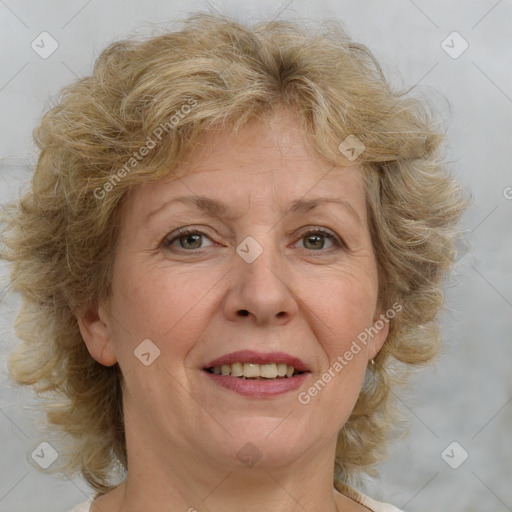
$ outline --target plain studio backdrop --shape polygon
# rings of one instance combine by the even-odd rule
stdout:
[[[367,493],[411,512],[446,510],[457,512],[512,510],[512,381],[510,376],[512,317],[512,143],[512,1],[379,0],[253,1],[145,1],[51,0],[33,3],[28,0],[0,0],[0,202],[12,200],[29,177],[38,156],[30,134],[62,86],[91,72],[95,58],[107,44],[135,33],[150,33],[151,25],[172,27],[173,20],[195,10],[219,9],[244,21],[276,17],[341,20],[352,37],[373,49],[392,85],[415,86],[414,94],[427,97],[436,107],[447,130],[447,159],[453,172],[472,193],[475,201],[463,220],[467,240],[460,244],[456,271],[446,290],[446,310],[443,316],[444,349],[439,363],[414,379],[415,387],[399,396],[404,413],[410,420],[410,436],[392,445],[388,460],[380,466],[381,481],[368,480]],[[6,354],[17,342],[12,329],[18,299],[5,294],[6,270],[2,265],[0,336],[0,512],[64,512],[93,493],[81,479],[61,480],[37,470],[31,455],[45,440],[37,430],[38,415],[26,407],[32,403],[31,393],[17,388],[6,377]]]

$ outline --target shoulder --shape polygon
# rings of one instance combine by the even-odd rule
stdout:
[[[406,512],[390,504],[379,502],[369,497],[359,493],[359,502],[373,512]]]
[[[76,506],[71,510],[68,512],[89,512],[90,510],[90,508],[91,500],[84,502]]]
[[[406,512],[390,504],[379,502],[348,485],[340,482],[336,487],[336,491],[342,495],[356,502],[370,512]]]

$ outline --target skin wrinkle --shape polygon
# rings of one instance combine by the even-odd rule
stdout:
[[[246,348],[258,351],[284,351],[300,357],[311,367],[310,386],[349,346],[353,338],[376,318],[377,272],[368,229],[346,228],[349,240],[359,240],[351,252],[343,247],[317,260],[296,242],[297,234],[286,238],[286,249],[279,249],[287,222],[296,234],[302,231],[313,212],[278,219],[277,204],[312,188],[312,193],[326,188],[349,198],[359,215],[366,217],[365,193],[360,172],[348,167],[326,175],[322,165],[311,157],[293,115],[277,117],[270,145],[264,122],[254,123],[236,137],[220,134],[208,140],[213,149],[181,180],[167,180],[135,189],[123,214],[113,278],[112,313],[133,334],[129,337],[107,318],[108,336],[85,338],[92,355],[103,353],[96,347],[108,345],[126,374],[124,395],[128,454],[138,453],[131,461],[121,510],[129,512],[142,505],[143,489],[151,485],[157,503],[166,503],[178,508],[194,501],[186,489],[214,487],[218,463],[230,474],[224,492],[219,490],[207,499],[213,510],[224,510],[242,506],[244,511],[268,498],[276,510],[288,510],[296,500],[334,511],[340,503],[347,510],[365,510],[324,484],[330,481],[337,429],[347,420],[358,396],[369,356],[368,348],[307,407],[298,404],[295,391],[271,400],[253,401],[212,384],[201,369],[206,362],[225,353]],[[209,189],[213,173],[222,195],[238,206],[251,204],[237,225],[241,227],[237,242],[249,235],[260,241],[265,251],[249,265],[235,253],[211,243],[202,254],[177,256],[163,247],[155,248],[155,241],[164,238],[170,209],[152,218],[147,228],[139,222],[151,205],[183,187],[200,195]],[[242,463],[232,456],[249,441],[264,453],[260,468],[245,476]],[[144,337],[153,340],[162,352],[149,371],[133,358],[133,350]],[[107,511],[121,495],[120,490],[97,500]],[[181,482],[182,496],[168,494],[166,482]],[[200,297],[229,268],[233,269],[201,302]],[[160,481],[147,482],[148,468],[159,468]],[[287,497],[266,474],[268,470],[293,498]],[[345,397],[334,411],[331,405],[338,395]],[[241,309],[249,310],[249,316],[241,317],[235,313]],[[383,343],[386,335],[384,331],[373,343]],[[172,465],[161,453],[173,454]],[[313,467],[324,467],[324,471],[310,474]],[[220,230],[230,232],[235,226],[231,223]],[[337,206],[327,203],[323,208],[336,210]],[[258,497],[247,491],[248,482]],[[189,305],[197,305],[183,317]],[[176,318],[184,318],[171,329]]]

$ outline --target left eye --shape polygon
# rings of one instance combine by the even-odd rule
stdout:
[[[314,229],[306,232],[302,234],[300,239],[305,241],[305,245],[307,244],[311,247],[306,247],[306,249],[311,248],[315,250],[324,249],[325,239],[326,239],[334,245],[341,247],[342,243],[340,239],[333,233],[329,231],[322,229]]]

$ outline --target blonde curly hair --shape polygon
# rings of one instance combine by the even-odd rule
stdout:
[[[316,28],[289,21],[260,22],[249,27],[225,15],[195,13],[184,20],[181,30],[141,39],[133,38],[111,44],[97,58],[92,74],[62,89],[58,103],[46,113],[33,136],[41,152],[29,189],[19,201],[9,206],[4,219],[2,258],[11,261],[11,289],[21,295],[22,305],[15,327],[22,344],[10,355],[10,373],[18,384],[32,386],[45,401],[48,425],[63,434],[68,446],[59,450],[66,474],[80,473],[99,495],[110,492],[117,469],[127,469],[122,402],[122,375],[119,366],[105,367],[91,357],[82,338],[75,315],[79,308],[109,296],[120,208],[130,188],[161,179],[191,156],[198,138],[212,128],[236,130],[260,116],[286,106],[297,114],[304,132],[320,157],[336,165],[348,165],[338,145],[352,134],[364,144],[364,150],[355,162],[365,175],[369,225],[379,270],[379,301],[383,311],[398,302],[403,310],[390,321],[389,336],[368,373],[353,413],[338,435],[334,487],[343,491],[363,473],[371,473],[383,456],[396,413],[391,389],[402,380],[405,368],[431,361],[439,348],[440,334],[438,317],[443,301],[442,285],[454,258],[454,243],[461,214],[468,205],[460,186],[443,165],[439,149],[443,136],[425,102],[412,98],[408,91],[393,91],[368,48],[352,42],[338,22],[327,22]],[[147,148],[143,160],[136,157],[143,146]]]

